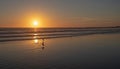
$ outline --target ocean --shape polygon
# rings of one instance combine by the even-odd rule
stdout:
[[[120,61],[120,27],[100,27],[102,28],[96,27],[92,27],[94,28],[0,28],[0,69],[120,69],[120,65],[119,67]]]

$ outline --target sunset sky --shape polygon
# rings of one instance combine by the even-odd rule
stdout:
[[[0,0],[0,27],[31,27],[34,25],[32,24],[35,20],[39,22],[39,27],[86,27],[110,26],[120,26],[120,0]]]

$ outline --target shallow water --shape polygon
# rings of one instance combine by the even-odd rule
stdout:
[[[33,38],[33,40],[26,40],[16,41],[0,42],[0,69],[118,69],[120,68],[119,63],[120,65],[120,35],[119,33],[113,34],[99,34],[89,35],[69,37],[50,39],[41,39]]]
[[[107,34],[116,33],[120,33],[120,27],[111,27],[101,28],[103,27],[99,28],[94,28],[94,27],[92,28],[0,28],[0,42],[15,41],[31,40],[36,39],[49,39],[56,38],[69,37],[78,36],[85,35],[100,34]]]

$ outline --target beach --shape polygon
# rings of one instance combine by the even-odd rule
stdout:
[[[119,64],[120,62],[120,38],[120,33],[104,33],[100,34],[84,35],[70,36],[69,37],[65,35],[63,36],[65,37],[53,38],[48,39],[44,38],[44,37],[48,37],[48,35],[43,37],[43,35],[41,39],[38,36],[38,40],[37,37],[33,37],[33,39],[29,40],[28,38],[32,37],[31,36],[26,38],[27,37],[20,37],[2,38],[0,44],[0,69],[108,69],[113,68],[111,69],[116,69],[120,68]],[[11,40],[12,38],[16,39],[20,38],[26,40],[17,40],[15,41]],[[5,35],[8,36],[12,36],[10,35]],[[6,40],[7,41],[2,41],[2,40]],[[10,39],[10,40],[9,42],[8,39]],[[61,34],[60,31],[59,34]],[[56,36],[55,34],[54,37]],[[68,34],[70,35],[70,33]],[[21,35],[20,33],[19,35]],[[28,35],[27,33],[26,35]],[[2,34],[1,36],[3,36]],[[34,36],[36,36],[35,34]],[[50,35],[49,37],[51,37]],[[63,35],[63,32],[62,33]],[[77,33],[78,35],[78,32]]]

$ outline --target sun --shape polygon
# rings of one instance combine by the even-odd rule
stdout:
[[[35,27],[38,26],[38,21],[34,21],[33,24]]]

